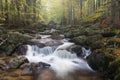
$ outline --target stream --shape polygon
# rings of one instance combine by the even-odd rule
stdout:
[[[41,66],[40,64],[36,70],[39,71],[41,69],[43,69],[43,71],[37,74],[36,75],[36,80],[100,80],[95,78],[99,77],[97,76],[95,71],[90,67],[85,59],[87,59],[85,58],[91,54],[91,49],[87,50],[83,47],[82,46],[82,50],[84,57],[82,58],[77,56],[76,53],[72,52],[71,51],[72,46],[76,45],[75,44],[70,42],[66,39],[58,40],[50,39],[51,35],[41,35],[41,39],[37,40],[38,41],[41,43],[46,44],[46,46],[41,48],[39,46],[35,45],[27,45],[28,48],[25,56],[26,56],[30,63],[46,64],[45,66],[43,65]],[[50,43],[49,45],[46,43]],[[53,45],[50,44],[53,43]],[[58,44],[60,45],[55,45]]]

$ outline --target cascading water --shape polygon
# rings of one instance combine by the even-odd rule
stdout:
[[[77,57],[77,55],[72,53],[68,51],[69,48],[75,44],[72,43],[66,42],[56,48],[55,46],[51,47],[50,46],[42,48],[40,48],[36,46],[32,46],[28,45],[28,48],[26,56],[28,58],[29,62],[35,62],[33,63],[43,62],[49,64],[50,64],[50,69],[54,70],[56,73],[58,77],[63,77],[67,76],[68,73],[73,72],[77,70],[84,70],[93,71],[89,66],[86,61],[82,59]]]
[[[91,50],[89,49],[85,49],[83,46],[82,48],[82,54],[85,59],[91,54]]]

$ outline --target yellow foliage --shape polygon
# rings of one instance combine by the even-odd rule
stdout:
[[[83,18],[83,22],[93,22],[103,16],[103,13],[95,13],[87,17],[85,17]]]

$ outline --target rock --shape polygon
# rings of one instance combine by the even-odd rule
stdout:
[[[120,58],[118,58],[116,59],[110,63],[108,68],[109,70],[109,75],[108,75],[111,79],[115,80],[119,80],[120,78]]]
[[[96,35],[101,33],[101,30],[93,30],[93,28],[85,28],[85,30],[84,35],[89,36],[91,36]]]
[[[27,63],[28,63],[28,61],[26,57],[24,56],[18,56],[10,60],[9,65],[10,68],[14,69],[19,68],[22,64]]]
[[[102,48],[103,46],[104,48],[104,45],[102,41],[100,40],[96,41],[94,41],[90,46],[93,50]]]
[[[20,67],[20,69],[22,69],[30,67],[31,64],[29,63],[24,63],[26,64],[22,64]]]
[[[111,47],[116,47],[114,46],[120,47],[120,38],[115,38],[111,37],[113,38],[108,38],[106,45],[107,48],[108,46]]]
[[[12,73],[8,76],[13,77],[18,77],[20,75],[16,73]]]
[[[5,61],[1,60],[0,61],[0,68],[3,70],[7,70],[8,68],[8,66]]]
[[[109,62],[113,60],[113,57],[110,55],[105,55],[104,51],[102,50],[98,51],[94,51],[87,59],[88,63],[92,68],[93,69],[104,73],[105,72],[106,72],[108,68]]]
[[[55,40],[51,40],[53,41],[46,42],[45,45],[48,46],[58,46],[62,44],[62,42]]]
[[[66,38],[72,38],[83,35],[85,31],[84,30],[82,31],[78,29],[72,30],[71,32],[71,29],[66,32],[68,33],[64,33]]]
[[[82,56],[82,51],[81,46],[77,45],[73,47],[72,48],[71,50],[76,53],[77,53],[78,56]]]
[[[31,68],[27,67],[25,68],[24,68],[21,74],[21,76],[32,76],[32,72]]]
[[[70,41],[77,43],[75,44],[79,45],[78,44],[83,46],[86,42],[87,41],[87,37],[85,36],[79,36],[74,38]]]
[[[19,55],[26,55],[27,49],[27,45],[21,45],[17,47],[16,48],[14,52],[14,54]]]
[[[48,68],[52,65],[46,63],[40,62],[37,64],[38,67],[43,68]]]
[[[45,46],[45,44],[41,43],[39,39],[33,39],[29,40],[29,41],[24,43],[24,44],[29,45],[36,45],[40,48],[46,47]]]
[[[106,31],[102,33],[102,36],[105,37],[113,37],[117,34],[115,32],[111,31]]]
[[[0,45],[0,50],[4,52],[8,55],[10,55],[16,47],[22,44],[24,43],[22,42],[27,42],[27,41],[30,37],[28,35],[24,34],[14,31],[9,31],[5,33],[4,33],[1,35],[3,39],[7,39],[5,43],[1,46]]]
[[[46,69],[50,67],[50,65],[46,63],[40,62],[38,63],[33,63],[24,65],[26,64],[24,64],[23,72],[22,72],[21,76],[29,76],[36,75],[32,73],[41,73],[39,72],[43,69]]]

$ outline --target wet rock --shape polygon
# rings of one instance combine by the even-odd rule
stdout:
[[[82,50],[80,45],[77,45],[73,47],[72,48],[71,50],[76,53],[77,53],[78,56],[82,56]]]
[[[27,45],[21,45],[19,46],[15,49],[14,54],[19,55],[26,55],[27,49]]]
[[[18,56],[10,60],[9,65],[9,67],[14,69],[19,68],[22,64],[27,63],[28,63],[28,61],[26,57],[24,56]]]
[[[1,60],[0,61],[0,69],[5,70],[9,69],[8,68],[8,66],[5,61]]]
[[[20,75],[16,73],[12,73],[8,76],[13,77],[18,77]]]
[[[62,44],[62,42],[56,40],[55,42],[54,40],[52,41],[46,42],[45,45],[48,46],[57,46]]]
[[[32,76],[32,72],[31,68],[27,67],[25,68],[24,68],[21,74],[21,76]]]
[[[45,44],[41,43],[39,39],[33,39],[29,40],[29,41],[24,43],[24,44],[29,45],[36,45],[40,48],[46,47],[45,46]]]
[[[37,65],[38,67],[43,68],[49,68],[51,65],[43,62],[39,62]]]
[[[41,70],[41,72],[39,73],[34,73],[35,75],[34,74],[33,79],[38,80],[59,80],[57,79],[56,79],[56,75],[54,71],[45,69],[46,70]],[[39,70],[38,69],[38,71],[39,71]]]
[[[29,68],[31,64],[29,63],[25,63],[26,64],[22,64],[20,67],[20,69]]]

